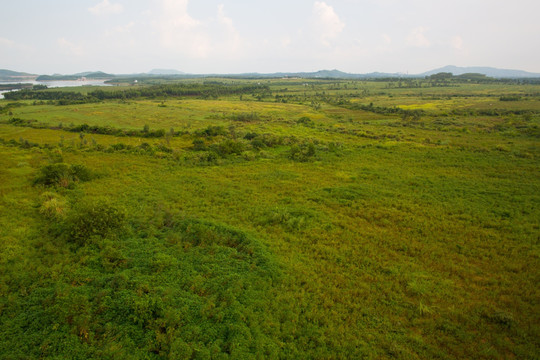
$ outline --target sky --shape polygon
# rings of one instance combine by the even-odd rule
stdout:
[[[415,74],[448,65],[465,66],[484,66],[540,72],[540,1],[536,0],[315,0],[76,0],[0,0],[0,68],[40,74],[68,74],[86,71],[100,71],[119,74],[147,72],[153,69],[174,69],[188,73],[204,74],[217,73],[225,74],[253,72],[261,73],[311,71],[336,69],[352,73],[386,72]]]

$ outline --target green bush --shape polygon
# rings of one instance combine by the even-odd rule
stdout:
[[[298,124],[303,125],[308,127],[312,127],[315,125],[313,121],[308,117],[304,116],[300,118],[296,121],[297,123]]]
[[[212,145],[212,150],[213,150],[219,155],[223,157],[233,154],[239,155],[240,154],[244,151],[244,144],[241,142],[229,139],[228,139],[224,141],[213,146]]]
[[[226,129],[222,126],[210,126],[205,129],[196,131],[195,134],[196,136],[213,137],[223,135],[221,136],[226,136],[228,133]]]
[[[84,165],[71,165],[64,163],[54,163],[41,167],[37,176],[34,180],[34,185],[56,186],[69,187],[73,185],[73,183],[81,181],[88,181],[92,179],[93,175],[91,171]]]
[[[256,138],[251,141],[251,143],[252,147],[256,149],[260,149],[265,147],[265,145],[264,143],[261,139],[257,138]]]
[[[305,162],[309,161],[316,155],[316,150],[314,144],[310,142],[311,143],[306,143],[297,145],[293,145],[289,153],[289,158],[294,161]]]
[[[73,211],[66,221],[66,225],[67,231],[68,241],[74,242],[80,245],[86,244],[91,238],[96,236],[101,237],[105,237],[112,234],[124,226],[126,219],[126,211],[121,207],[113,205],[109,200],[102,199],[91,201],[85,201],[79,204]]]
[[[42,201],[39,210],[39,212],[49,219],[60,219],[64,218],[66,212],[67,206],[65,199],[56,193],[47,191],[42,194],[41,197]]]
[[[196,151],[203,151],[207,149],[207,147],[203,139],[194,139],[192,143],[193,145],[192,149]]]
[[[285,207],[277,207],[266,212],[259,222],[260,225],[279,225],[289,231],[297,231],[307,228],[313,217],[311,212],[305,209]]]

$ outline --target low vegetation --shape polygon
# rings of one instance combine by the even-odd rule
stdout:
[[[539,353],[540,207],[540,85],[487,79],[471,74],[459,77],[440,75],[398,83],[396,79],[374,81],[282,79],[196,79],[103,88],[25,89],[10,93],[0,103],[0,352],[3,358],[206,359],[402,358],[479,359],[505,358],[532,359]]]

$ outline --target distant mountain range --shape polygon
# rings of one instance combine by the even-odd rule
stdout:
[[[444,72],[452,73],[454,75],[462,75],[468,73],[474,73],[483,74],[489,77],[498,78],[535,78],[540,77],[540,73],[533,73],[525,71],[519,70],[501,69],[490,67],[459,67],[451,65],[436,69],[418,75],[423,77],[428,76],[439,73]]]
[[[109,74],[99,71],[95,72],[84,72],[71,75],[63,75],[59,74],[49,75],[41,75],[36,78],[36,81],[40,81],[71,80],[78,80],[84,78],[94,80],[110,79],[116,76],[113,74]]]
[[[154,69],[150,71],[146,74],[155,75],[183,75],[186,73],[177,70],[171,69]]]
[[[314,72],[305,72],[287,73],[283,72],[275,73],[268,73],[264,74],[260,73],[248,73],[229,75],[228,76],[248,77],[259,78],[274,78],[278,77],[285,78],[285,77],[292,78],[324,78],[347,79],[375,78],[388,77],[399,77],[404,75],[396,73],[378,73],[356,74],[343,72],[335,69],[333,70],[321,70]]]
[[[28,80],[32,80],[38,76],[36,75],[23,72],[18,72],[4,69],[0,69],[0,81],[15,81]]]
[[[394,78],[421,78],[442,72],[447,73],[451,73],[456,76],[470,73],[483,74],[489,77],[498,78],[540,78],[540,73],[534,73],[518,70],[501,69],[489,67],[460,67],[448,65],[444,67],[432,70],[419,74],[387,73],[375,72],[363,74],[358,74],[348,73],[337,70],[322,70],[314,72],[294,72],[260,73],[224,74],[189,74],[173,69],[153,69],[147,73],[135,74],[110,74],[99,71],[91,71],[68,75],[57,74],[51,75],[39,75],[0,69],[0,81],[11,81],[16,82],[37,80],[38,81],[65,80],[76,80],[83,77],[94,80],[115,79],[143,77],[176,77],[181,78],[218,76],[227,77],[256,78],[323,78],[346,79]]]

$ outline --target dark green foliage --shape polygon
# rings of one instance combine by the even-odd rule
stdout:
[[[192,143],[193,143],[193,150],[198,151],[203,151],[207,149],[207,147],[203,139],[194,139]]]
[[[225,247],[235,249],[244,258],[249,261],[254,261],[257,265],[265,267],[265,271],[277,271],[268,260],[268,255],[257,241],[245,233],[224,225],[218,224],[203,220],[182,218],[171,222],[168,227],[180,231],[182,240],[188,243],[192,246],[197,246],[206,248],[219,247]]]
[[[111,241],[107,239],[100,241],[100,247],[81,247],[70,262],[82,256],[81,262],[52,284],[45,282],[33,285],[29,294],[2,303],[5,316],[0,317],[0,350],[5,358],[131,358],[138,359],[195,358],[264,358],[277,359],[281,342],[291,335],[280,329],[281,325],[293,329],[296,320],[285,311],[280,317],[268,301],[273,295],[272,284],[280,283],[280,271],[269,254],[256,238],[235,228],[210,221],[172,217],[155,237],[143,239],[139,237]],[[83,210],[83,216],[100,216],[101,212]],[[11,342],[23,340],[23,348],[10,346]],[[15,304],[26,311],[16,310]]]
[[[412,118],[418,120],[425,112],[419,109],[413,110],[409,110],[396,107],[374,106],[372,102],[368,105],[356,104],[345,104],[348,108],[353,109],[358,109],[375,113],[379,114],[390,115],[397,114],[401,115],[403,119]]]
[[[518,96],[513,96],[507,95],[509,96],[502,96],[498,99],[501,101],[519,101],[520,99],[520,97]]]
[[[155,147],[156,150],[164,153],[168,153],[169,154],[173,152],[174,151],[170,148],[162,144],[156,144]]]
[[[73,242],[79,245],[85,245],[93,237],[105,237],[119,230],[124,226],[127,216],[125,209],[119,206],[113,204],[109,201],[104,199],[86,200],[79,203],[75,206],[71,213],[67,218],[64,227],[66,230],[64,235],[69,242]]]
[[[259,138],[256,138],[251,141],[251,143],[252,147],[256,149],[260,149],[265,147],[266,146],[264,142]]]
[[[222,126],[208,126],[208,127],[202,130],[195,132],[195,135],[200,136],[211,137],[220,136],[224,136],[228,135],[228,131]]]
[[[230,155],[237,155],[241,154],[245,147],[242,142],[230,139],[226,140],[216,144],[209,147],[219,155],[223,157]]]
[[[208,83],[202,84],[188,83],[186,84],[162,85],[143,87],[137,87],[136,89],[118,90],[97,90],[90,92],[86,95],[76,92],[61,91],[48,89],[44,90],[39,90],[25,89],[15,92],[9,92],[4,95],[6,99],[15,100],[55,100],[60,105],[64,105],[95,102],[110,99],[131,99],[143,97],[153,98],[176,97],[186,97],[217,98],[218,96],[240,94],[253,93],[257,94],[268,90],[268,86],[252,84],[244,85],[231,85],[219,83]]]
[[[309,224],[313,217],[312,213],[306,210],[287,206],[280,206],[266,212],[260,221],[260,224],[265,225],[279,225],[289,231],[297,231],[306,228]]]
[[[63,126],[61,122],[58,126],[49,126],[46,124],[40,123],[35,120],[25,120],[18,118],[11,118],[8,123],[15,126],[28,127],[39,129],[43,129],[47,128],[52,129],[61,129],[70,132],[85,133],[109,135],[138,137],[155,138],[165,137],[166,131],[163,129],[151,130],[145,127],[141,130],[125,129],[114,128],[109,126],[101,126],[84,124],[76,125],[72,124],[68,126]],[[168,133],[171,137],[180,134],[173,131]]]
[[[8,122],[9,124],[17,126],[30,126],[37,121],[33,120],[25,120],[18,118],[12,118],[8,120]]]
[[[316,154],[316,150],[315,145],[311,142],[307,142],[309,143],[304,143],[292,146],[288,155],[291,160],[302,162],[306,162],[312,160]]]
[[[4,96],[6,99],[21,100],[52,100],[65,101],[67,105],[67,103],[80,103],[85,102],[89,100],[86,96],[78,92],[68,92],[48,89],[44,90],[23,89],[19,91],[6,93]]]
[[[257,133],[251,132],[249,132],[245,134],[244,139],[249,140],[251,140],[257,137],[258,136]]]
[[[193,156],[189,157],[186,158],[186,161],[190,162],[196,165],[212,165],[217,163],[218,157],[217,153],[214,151],[203,151],[201,150]]]
[[[267,133],[263,134],[251,133],[247,133],[243,138],[247,140],[251,140],[251,143],[254,148],[274,147],[285,144],[286,142],[290,143],[293,142],[292,138],[288,138]]]
[[[78,181],[90,181],[94,176],[94,175],[85,165],[79,164],[75,164],[71,166],[71,174],[72,172],[74,178]]]
[[[453,78],[453,74],[449,72],[441,72],[428,76],[427,78],[432,80],[436,80],[449,79]]]
[[[81,164],[71,165],[60,162],[51,164],[41,167],[34,181],[34,185],[70,187],[75,183],[81,181],[88,181],[92,179],[93,175],[91,171],[85,166]]]
[[[118,143],[116,144],[112,144],[110,147],[111,150],[114,151],[118,151],[129,150],[133,148],[131,145],[127,145],[123,143]]]
[[[304,116],[297,120],[297,123],[305,126],[312,127],[314,126],[314,124],[313,120],[308,117]]]

